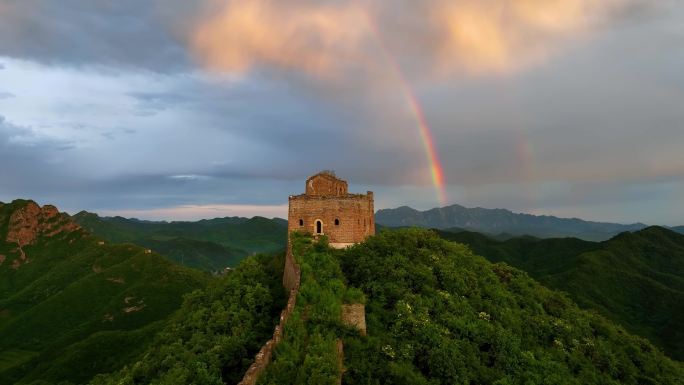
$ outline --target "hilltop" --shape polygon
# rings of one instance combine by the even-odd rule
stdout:
[[[407,229],[385,232],[347,250],[330,250],[323,244],[312,245],[295,240],[295,256],[301,265],[302,281],[295,309],[284,330],[283,338],[259,384],[336,384],[341,376],[343,384],[582,384],[656,384],[671,385],[684,383],[684,365],[668,358],[646,340],[630,334],[620,326],[594,313],[582,310],[565,295],[545,288],[521,271],[502,263],[495,264],[475,255],[466,247],[440,239],[436,234],[425,230]],[[367,335],[362,335],[342,321],[342,304],[365,302]]]
[[[477,233],[465,232],[452,233],[439,232],[443,238],[466,244],[475,252],[493,262],[505,262],[525,271],[548,287],[565,291],[583,307],[596,310],[605,316],[623,325],[632,332],[646,337],[674,358],[684,360],[684,302],[684,235],[659,227],[650,227],[634,233],[623,233],[605,242],[589,242],[571,238],[559,239],[538,239],[527,237],[498,241]]]
[[[379,210],[376,214],[376,223],[384,226],[395,227],[403,227],[414,226],[444,230],[454,228],[479,232],[493,235],[506,234],[510,236],[530,235],[542,238],[561,237],[574,237],[587,240],[602,241],[625,231],[635,231],[643,229],[646,225],[639,223],[627,225],[611,223],[586,221],[575,218],[569,219],[550,216],[539,216],[516,213],[503,209],[469,208],[458,205],[446,206],[425,211],[420,211],[404,206],[394,209],[387,209]]]
[[[179,266],[156,254],[134,245],[115,245],[91,235],[52,205],[40,206],[33,201],[17,200],[8,204],[0,203],[0,384],[29,383],[34,381],[83,383],[96,374],[118,369],[131,360],[145,348],[165,323],[166,319],[180,307],[183,295],[206,285],[211,277],[200,272]]]
[[[168,222],[154,221],[145,221],[120,217],[101,217],[96,214],[83,211],[72,217],[76,222],[89,231],[112,242],[130,242],[159,252],[177,263],[207,271],[220,271],[228,267],[234,267],[247,256],[257,253],[267,253],[283,250],[287,235],[287,221],[278,218],[270,219],[259,217],[248,218],[236,217],[218,218],[193,222],[181,221]]]

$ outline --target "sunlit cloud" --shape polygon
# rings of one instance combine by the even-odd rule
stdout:
[[[626,1],[618,0],[597,1],[589,0],[489,0],[481,1],[464,0],[460,1],[443,1],[433,10],[433,18],[442,29],[443,50],[440,65],[448,70],[460,66],[471,72],[506,71],[513,70],[546,58],[566,40],[583,36],[589,33],[597,22],[607,17],[619,5],[624,5]]]
[[[319,73],[326,73],[335,69],[347,60],[354,58],[364,37],[364,18],[362,10],[350,2],[341,5],[324,2],[319,3],[258,0],[239,0],[228,2],[224,9],[209,17],[197,29],[192,39],[193,47],[204,63],[213,69],[242,72],[260,64],[267,64]]]
[[[418,63],[420,70],[444,74],[458,71],[472,73],[509,71],[537,62],[555,52],[563,41],[588,34],[597,22],[604,20],[630,0],[606,0],[598,2],[591,0],[431,0],[424,2],[348,1],[344,2],[232,0],[200,22],[191,38],[193,50],[210,69],[241,73],[260,66],[272,66],[298,70],[319,75],[351,67],[361,67],[374,72],[383,68],[382,58],[371,48],[378,44],[374,31],[380,31],[400,62]]]

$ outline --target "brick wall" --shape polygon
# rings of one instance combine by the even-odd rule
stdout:
[[[342,196],[348,194],[348,185],[346,181],[339,179],[333,174],[323,172],[307,178],[305,190],[306,195],[325,195],[329,196],[333,195],[338,196]]]
[[[328,236],[330,243],[356,243],[364,241],[368,236],[375,234],[373,193],[369,192],[368,194],[349,194],[342,196],[315,196],[305,195],[291,196],[289,200],[288,227],[289,231],[298,231],[317,234],[317,221],[320,221],[322,233]]]

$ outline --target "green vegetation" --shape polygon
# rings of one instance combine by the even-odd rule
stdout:
[[[235,267],[246,256],[257,253],[270,253],[282,250],[286,242],[287,222],[281,219],[270,219],[255,217],[250,219],[234,217],[230,218],[219,218],[194,222],[162,222],[144,221],[119,217],[100,217],[94,213],[80,212],[72,218],[88,231],[111,242],[129,242],[158,252],[183,265],[207,271],[220,271],[227,267]]]
[[[494,262],[505,262],[523,270],[548,287],[565,291],[582,307],[599,311],[603,315],[623,325],[631,332],[648,338],[673,358],[684,360],[684,270],[684,235],[659,227],[651,227],[635,233],[624,233],[608,241],[600,243],[588,242],[571,238],[542,240],[530,237],[517,238],[500,242],[479,234],[466,232],[455,233],[441,232],[443,238],[466,244],[476,253]]]
[[[434,232],[411,229],[384,233],[339,254],[343,271],[349,284],[361,288],[367,297],[368,337],[346,335],[344,349],[346,371],[343,378],[345,384],[590,384],[684,384],[684,366],[666,357],[646,340],[632,335],[601,316],[580,309],[563,294],[546,289],[521,271],[503,264],[493,264],[473,254],[464,246],[442,240]]]
[[[269,339],[277,322],[280,311],[284,306],[286,300],[281,281],[283,261],[282,256],[275,258],[263,255],[246,258],[234,271],[211,283],[205,290],[194,292],[186,297],[181,309],[174,315],[168,324],[139,358],[117,373],[97,376],[91,383],[95,385],[160,384],[204,384],[235,384],[239,382],[263,343]]]
[[[284,385],[291,384],[314,384],[319,385],[336,384],[340,374],[340,358],[337,351],[337,341],[344,335],[358,333],[350,330],[341,323],[341,307],[343,303],[358,303],[365,299],[359,290],[347,287],[337,259],[328,247],[326,238],[314,244],[308,236],[292,234],[293,253],[301,269],[301,280],[300,289],[295,309],[284,329],[283,339],[274,352],[273,361],[259,380],[260,384]]]
[[[45,381],[50,383],[67,382],[81,383],[88,381],[95,374],[119,369],[141,352],[163,325],[165,320],[179,308],[184,294],[205,286],[211,278],[206,274],[176,265],[157,254],[147,254],[142,248],[131,245],[100,244],[100,240],[73,226],[67,216],[59,215],[49,218],[23,218],[37,224],[63,226],[64,231],[56,233],[27,229],[37,234],[35,241],[23,247],[24,259],[15,242],[6,242],[11,214],[35,203],[27,201],[16,201],[10,204],[0,204],[0,255],[4,256],[0,269],[0,368],[0,383],[5,384]]]
[[[316,243],[307,235],[292,235],[293,254],[302,270],[298,299],[270,365],[258,381],[261,385],[336,384],[341,377],[344,384],[490,384],[494,385],[533,384],[684,384],[684,365],[665,356],[647,340],[635,336],[601,315],[580,309],[567,295],[547,289],[523,272],[504,263],[492,263],[474,254],[465,245],[444,240],[435,232],[416,229],[389,230],[347,250],[330,249],[324,237]],[[50,226],[10,225],[10,216],[32,202],[16,201],[0,208],[0,383],[121,385],[150,384],[238,384],[262,344],[270,338],[287,299],[281,285],[284,257],[250,256],[221,278],[177,265],[157,254],[130,244],[110,244],[72,226],[65,215],[40,217]],[[495,261],[506,261],[521,268],[548,285],[568,291],[582,305],[597,309],[644,336],[657,330],[660,344],[669,350],[681,337],[682,272],[684,268],[684,236],[659,228],[649,228],[634,234],[626,233],[602,244],[570,239],[539,240],[528,236],[499,242],[474,233],[440,233],[442,237],[465,243]],[[114,239],[123,240],[141,230],[148,242],[162,242],[154,249],[163,249],[165,241],[184,258],[199,249],[193,260],[206,267],[206,256],[223,232],[211,228],[240,227],[253,242],[264,229],[250,220],[226,218],[186,225],[149,223],[132,220],[94,218]],[[365,302],[368,337],[347,326],[341,320],[342,304]],[[12,228],[39,235],[21,248],[6,240]],[[199,240],[200,227],[205,226],[209,235]],[[111,224],[123,220],[127,225]]]

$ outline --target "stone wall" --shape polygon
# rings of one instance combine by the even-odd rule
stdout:
[[[361,335],[365,336],[367,332],[366,326],[365,313],[365,305],[360,303],[355,304],[348,304],[342,305],[342,315],[341,315],[343,324],[355,328],[359,330]]]
[[[315,196],[305,195],[291,196],[289,200],[288,231],[298,231],[313,234],[317,233],[317,221],[321,222],[322,226],[321,233],[327,236],[330,243],[341,244],[351,244],[364,241],[367,237],[375,234],[374,205],[372,191],[367,194],[349,194],[342,196]]]
[[[272,338],[263,345],[259,352],[256,354],[254,363],[247,370],[242,380],[238,385],[256,385],[259,377],[263,372],[271,361],[274,350],[283,337],[283,330],[284,326],[294,310],[299,289],[301,276],[301,271],[293,256],[291,244],[288,239],[283,280],[284,287],[289,290],[289,295],[287,304],[285,308],[281,313],[279,323],[275,328]]]
[[[291,291],[299,286],[300,282],[300,277],[301,273],[298,265],[292,253],[291,246],[290,242],[288,241],[283,277],[283,285],[287,290]]]

